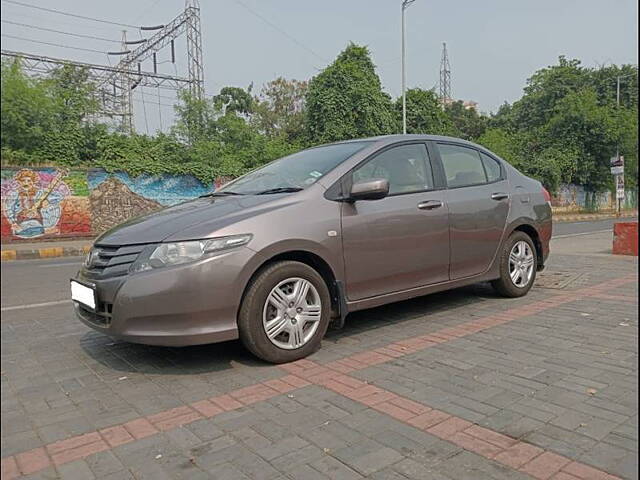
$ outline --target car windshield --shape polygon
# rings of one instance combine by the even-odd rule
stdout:
[[[218,193],[241,194],[256,194],[283,193],[301,190],[312,184],[345,160],[371,143],[372,142],[349,142],[318,147],[301,151],[274,161],[227,184],[216,192]]]

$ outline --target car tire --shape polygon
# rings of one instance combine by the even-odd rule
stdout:
[[[504,244],[499,260],[500,278],[491,282],[495,290],[502,296],[512,298],[521,297],[527,294],[532,287],[536,278],[537,262],[537,252],[531,238],[526,233],[519,231],[513,232]],[[530,271],[523,271],[518,262],[522,265],[532,262]],[[521,260],[519,257],[518,252],[523,252]],[[513,260],[510,256],[514,254]],[[514,271],[519,268],[519,272]]]
[[[280,261],[269,265],[260,271],[251,281],[245,294],[239,311],[238,322],[240,338],[245,347],[258,357],[268,362],[277,364],[289,362],[306,357],[318,349],[329,325],[331,313],[331,299],[327,285],[319,273],[306,264],[295,261]],[[296,300],[296,287],[302,291],[305,285],[307,289],[304,298]],[[266,332],[271,329],[271,338]],[[286,308],[279,307],[286,304]],[[278,336],[273,335],[279,331]]]

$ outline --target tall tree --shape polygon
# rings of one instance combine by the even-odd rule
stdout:
[[[42,82],[25,75],[21,67],[19,59],[14,61],[3,61],[1,65],[1,112],[0,116],[1,128],[1,148],[27,152],[32,152],[43,144],[45,133],[53,127],[53,102]]]
[[[394,123],[391,99],[382,89],[380,80],[376,72],[367,47],[359,46],[352,43],[340,54],[335,61],[311,80],[306,100],[306,130],[309,140],[313,143],[324,143],[347,139],[393,133]]]
[[[406,91],[407,128],[407,133],[416,134],[455,135],[456,131],[451,119],[442,109],[437,95],[431,90],[425,90],[418,88],[414,88]],[[401,130],[402,120],[402,99],[401,97],[396,100],[394,107],[396,125],[397,131]]]
[[[308,83],[303,81],[294,80],[288,80],[282,77],[278,77],[265,85],[262,89],[259,96],[255,97],[255,109],[253,120],[258,129],[269,137],[279,137],[292,142],[300,142],[304,131],[304,119],[305,97],[307,93]]]
[[[455,101],[445,106],[445,111],[452,123],[458,135],[463,138],[469,140],[473,140],[481,136],[487,128],[488,121],[488,117],[479,114],[475,108],[466,107],[462,101]]]

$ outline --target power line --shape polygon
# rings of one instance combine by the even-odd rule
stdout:
[[[13,0],[2,0],[2,2],[8,3],[25,7],[57,14],[68,16],[85,20],[88,20],[108,24],[122,26],[137,29],[140,27],[138,26],[105,20],[95,18],[71,13],[39,6]]]
[[[96,53],[105,54],[108,52],[79,47],[75,47],[61,44],[54,43],[35,40],[27,38],[11,35],[5,34],[1,34],[2,37],[15,39],[25,41],[57,47],[89,52]]]
[[[324,62],[329,63],[327,59],[318,54],[310,48],[305,45],[287,32],[271,22],[263,16],[258,13],[252,9],[240,0],[235,0],[237,4],[241,6],[257,17],[265,23],[285,36],[295,43],[297,45],[313,55],[317,58]]]
[[[34,29],[51,32],[65,35],[83,38],[98,40],[107,42],[120,44],[119,41],[96,36],[67,32],[62,31],[38,26],[5,20],[4,19],[0,21],[3,23]]]

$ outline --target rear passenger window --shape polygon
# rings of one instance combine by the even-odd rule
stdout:
[[[489,182],[493,182],[499,180],[501,177],[501,165],[497,161],[485,154],[481,152],[480,154]]]
[[[478,151],[474,149],[456,145],[442,144],[438,144],[440,154],[447,179],[447,183],[450,188],[461,187],[487,183],[487,175]]]

